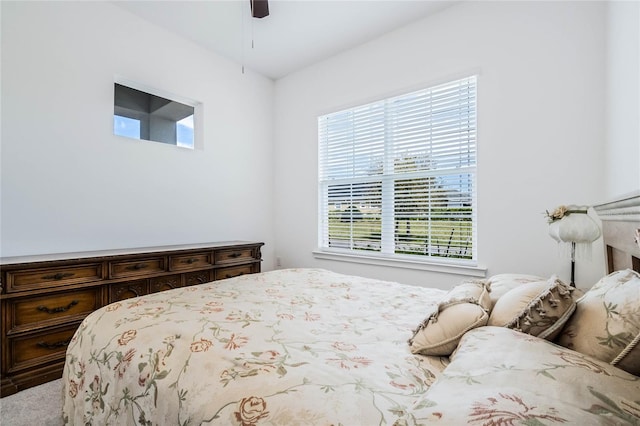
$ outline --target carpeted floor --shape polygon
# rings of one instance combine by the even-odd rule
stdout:
[[[19,426],[32,426],[36,425],[49,426],[59,426],[63,424],[62,415],[62,381],[59,379],[54,381],[38,386],[24,390],[13,395],[0,399],[0,424],[4,425]]]

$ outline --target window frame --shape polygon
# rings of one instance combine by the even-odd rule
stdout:
[[[388,266],[396,266],[413,269],[453,272],[465,275],[484,276],[486,269],[478,265],[477,208],[477,111],[478,74],[473,74],[436,84],[426,85],[419,89],[369,102],[318,116],[318,238],[318,248],[312,252],[315,258]],[[467,184],[472,188],[470,196],[470,227],[471,254],[469,258],[459,258],[419,254],[399,254],[395,247],[399,237],[396,218],[397,212],[398,196],[389,194],[388,186],[390,181],[393,188],[397,188],[398,181],[402,182],[403,173],[389,173],[385,170],[378,176],[372,174],[359,177],[336,179],[327,178],[327,165],[322,162],[327,161],[326,152],[328,142],[323,139],[322,121],[332,116],[355,111],[381,102],[385,103],[384,110],[384,163],[388,163],[394,152],[388,153],[387,146],[395,143],[392,137],[389,142],[387,127],[387,103],[421,93],[432,93],[436,89],[465,81],[473,90],[468,102],[472,110],[471,115],[473,133],[467,143],[473,151],[473,161],[470,166],[428,169],[418,173],[410,173],[410,179],[433,179],[448,175],[469,175]],[[381,181],[381,211],[386,210],[386,214],[380,213],[381,221],[386,221],[386,226],[381,225],[379,251],[369,251],[365,249],[330,247],[329,237],[331,194],[335,192],[336,181],[344,184],[362,182],[372,182],[377,180]],[[393,200],[390,214],[388,196]],[[350,143],[356,146],[355,135]],[[447,198],[447,209],[452,208]],[[392,253],[389,249],[390,237],[391,241]],[[428,115],[428,122],[434,115]],[[353,215],[350,223],[353,229]],[[352,228],[350,238],[354,238]],[[329,190],[333,184],[334,191]],[[354,191],[352,185],[350,195]],[[387,190],[382,189],[386,184]],[[393,222],[390,227],[388,221]],[[391,237],[388,230],[392,231]]]

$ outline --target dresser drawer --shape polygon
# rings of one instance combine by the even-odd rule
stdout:
[[[97,309],[101,306],[101,291],[99,287],[52,294],[44,296],[26,298],[10,299],[6,302],[9,315],[8,334],[13,334],[21,331],[80,319]]]
[[[182,280],[181,275],[168,275],[170,276],[165,276],[153,278],[149,279],[149,292],[154,293],[177,288],[182,287]]]
[[[102,263],[94,263],[62,267],[39,268],[29,269],[22,269],[18,271],[6,271],[6,292],[8,293],[43,288],[48,288],[80,283],[85,283],[103,280],[102,267]]]
[[[250,248],[239,248],[237,249],[229,249],[219,250],[215,252],[215,264],[233,263],[240,262],[253,259],[253,250]]]
[[[190,272],[185,274],[185,286],[189,286],[202,284],[210,282],[214,279],[212,270],[204,270],[202,271]]]
[[[41,365],[55,360],[64,359],[67,347],[79,325],[75,324],[76,325],[59,328],[53,330],[45,331],[27,336],[11,337],[7,339],[8,372],[12,372],[36,365]]]
[[[205,252],[203,253],[195,253],[190,255],[174,256],[169,256],[169,267],[170,271],[185,270],[193,270],[208,267],[213,265],[213,259],[212,252]]]
[[[242,266],[222,268],[215,270],[215,279],[218,280],[230,278],[246,274],[250,274],[254,272],[252,266],[253,265],[242,265]]]
[[[147,280],[139,280],[133,281],[120,283],[111,285],[109,289],[109,303],[111,303],[148,294],[148,289]]]
[[[109,263],[109,274],[111,278],[135,277],[136,276],[145,275],[164,272],[166,268],[165,265],[165,257],[153,257],[151,258],[142,258],[137,260],[119,261],[114,261]]]

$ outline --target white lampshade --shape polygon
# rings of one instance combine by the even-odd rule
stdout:
[[[587,214],[588,206],[581,206],[571,205],[566,208],[567,213],[560,219],[555,220],[549,224],[549,233],[551,237],[560,243],[576,243],[576,257],[590,257],[591,249],[591,244],[601,236],[600,226]]]

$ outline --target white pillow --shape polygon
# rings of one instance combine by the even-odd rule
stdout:
[[[572,296],[573,288],[565,284],[554,275],[551,279],[522,284],[505,293],[496,303],[489,318],[488,325],[505,327],[550,340],[554,339],[561,331],[564,325],[573,313],[576,307],[576,302]]]
[[[640,274],[632,270],[628,269],[612,273],[604,277],[578,300],[576,311],[564,328],[558,342],[561,345],[609,363],[635,375],[640,375]]]
[[[413,336],[409,341],[411,352],[418,354],[440,356],[447,356],[452,353],[463,334],[474,328],[486,325],[489,317],[490,301],[488,289],[484,281],[471,281],[460,284],[451,290],[438,305],[437,311],[428,316],[414,332]]]
[[[491,306],[492,310],[498,300],[498,299],[511,290],[523,284],[534,282],[544,281],[545,278],[533,275],[525,274],[505,273],[503,274],[498,274],[491,277],[487,280],[490,290]]]

